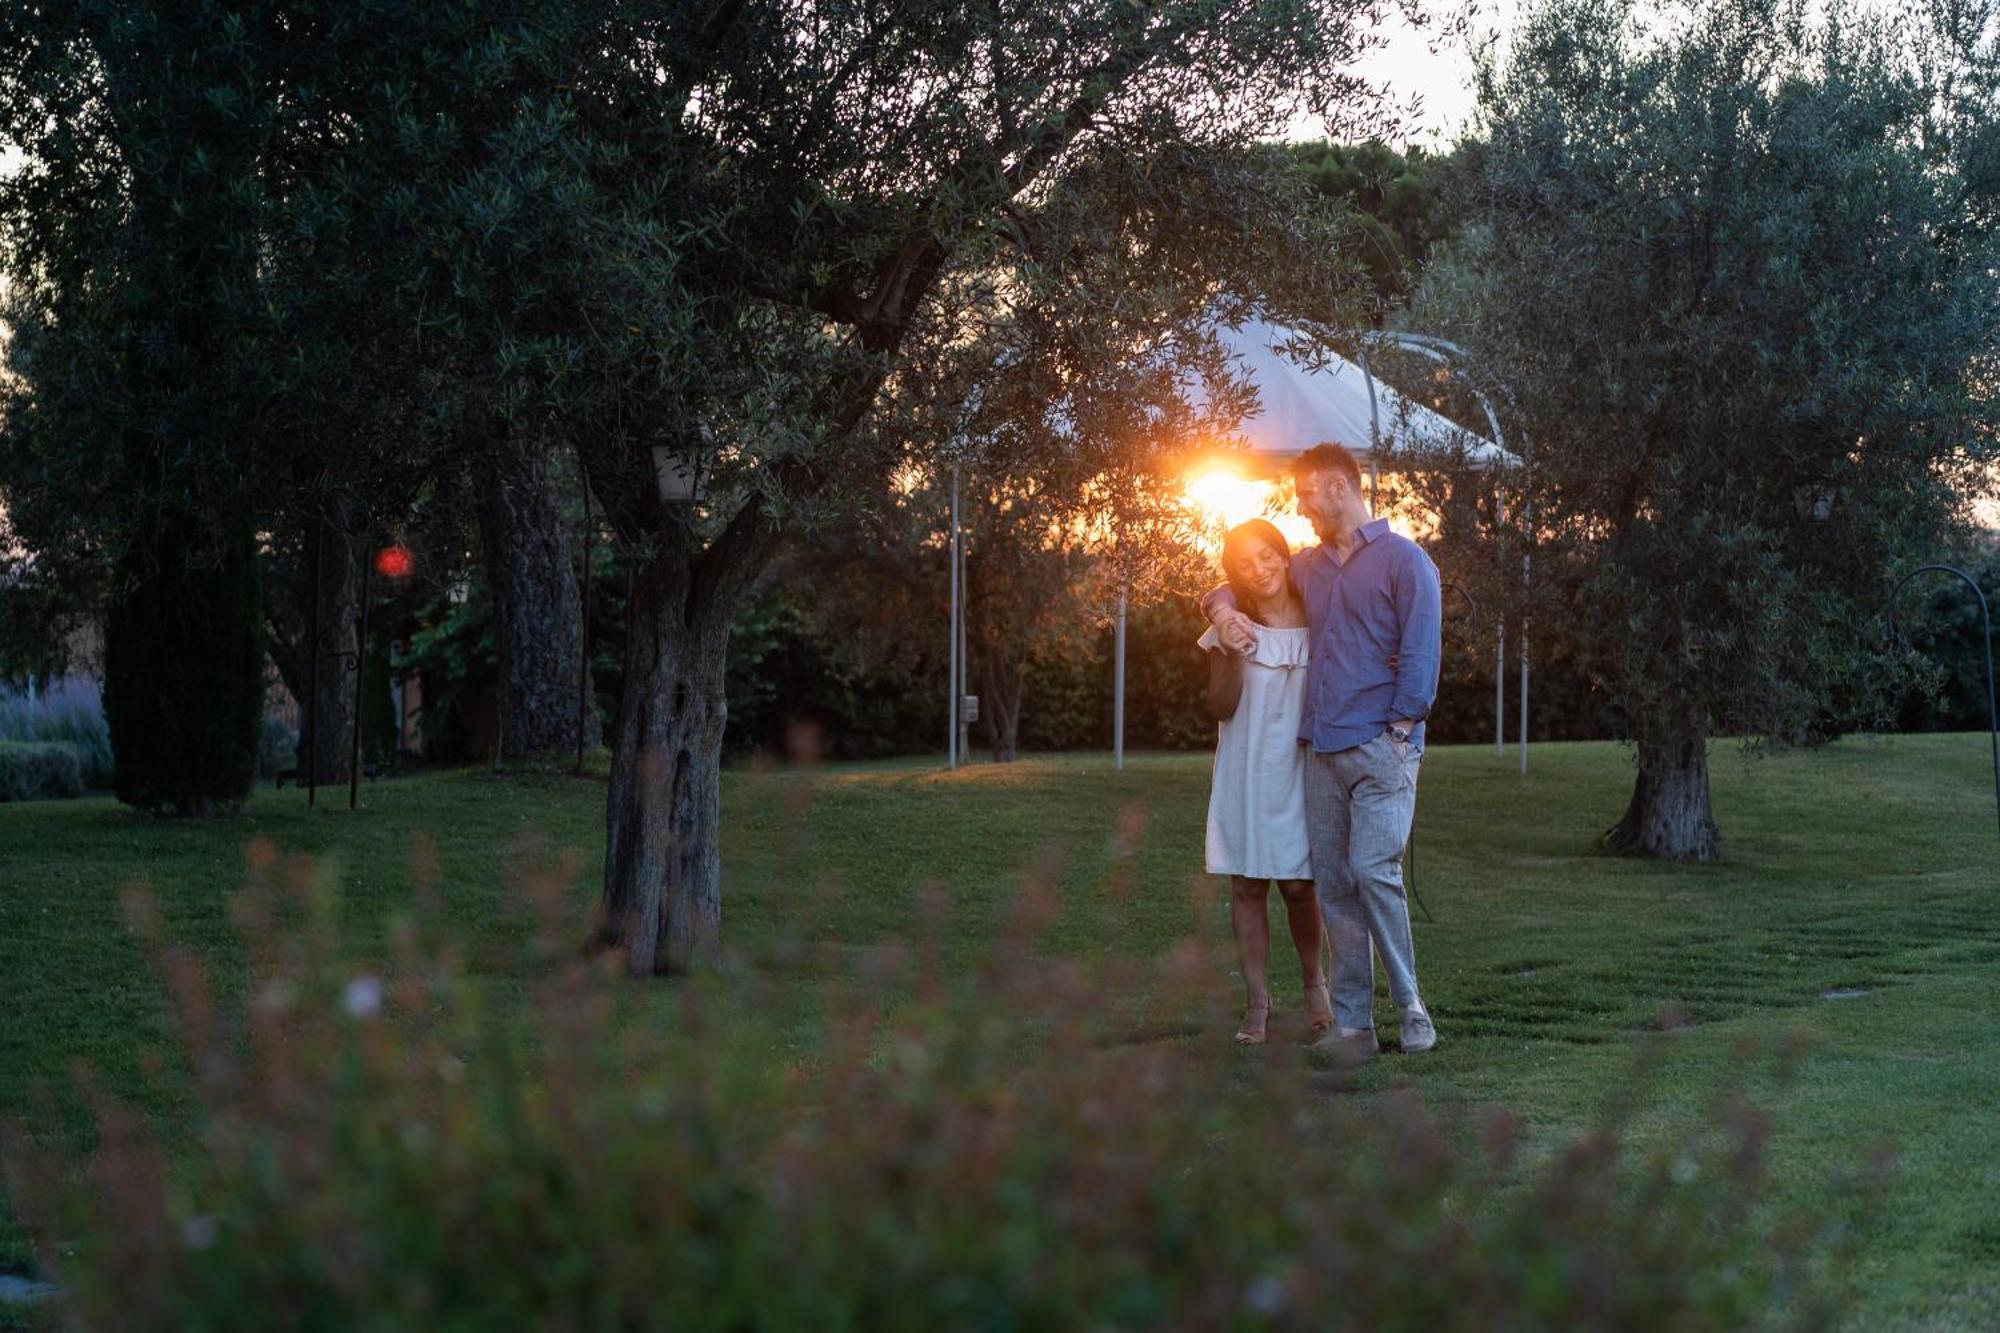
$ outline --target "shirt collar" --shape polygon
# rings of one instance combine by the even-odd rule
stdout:
[[[1390,532],[1390,523],[1386,517],[1379,517],[1370,520],[1357,529],[1357,543],[1354,549],[1358,550]],[[1323,541],[1301,552],[1301,556],[1315,552],[1337,569],[1344,564],[1333,542]]]

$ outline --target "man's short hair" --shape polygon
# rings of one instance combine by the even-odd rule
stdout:
[[[1323,442],[1311,447],[1297,457],[1289,470],[1296,481],[1309,475],[1331,472],[1344,478],[1352,491],[1358,494],[1361,489],[1361,471],[1358,461],[1348,449],[1335,443]]]

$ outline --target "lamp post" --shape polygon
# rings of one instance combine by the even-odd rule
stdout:
[[[1895,599],[1905,585],[1920,575],[1931,573],[1944,573],[1960,579],[1973,591],[1981,612],[1981,638],[1989,722],[1989,736],[1993,756],[1996,820],[2000,822],[2000,702],[1996,702],[1995,675],[1992,647],[1992,625],[1989,605],[1984,593],[1972,576],[1958,567],[1941,564],[1929,564],[1912,571],[1897,582],[1889,597],[1888,613],[1891,632],[1900,635],[1894,608]]]
[[[399,582],[411,575],[415,563],[408,548],[398,541],[374,550],[371,558],[364,561],[353,670],[355,678],[352,732],[350,754],[350,810],[358,808],[358,786],[361,773],[361,739],[363,723],[366,647],[371,606],[372,576],[378,572],[386,581]]]
[[[580,613],[579,675],[577,708],[575,772],[580,776],[584,770],[586,723],[591,675],[590,665],[591,557],[591,499],[588,478],[579,449],[578,471],[583,513],[580,540],[582,547],[582,571],[579,589]]]

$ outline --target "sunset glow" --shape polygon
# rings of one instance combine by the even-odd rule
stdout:
[[[1184,493],[1189,507],[1218,534],[1251,518],[1264,517],[1280,529],[1295,550],[1315,541],[1310,523],[1298,516],[1280,496],[1281,485],[1277,481],[1245,478],[1226,465],[1217,464],[1197,472],[1188,480]]]

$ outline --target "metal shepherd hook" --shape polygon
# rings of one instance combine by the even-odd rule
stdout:
[[[1895,618],[1894,603],[1903,586],[1919,575],[1933,572],[1950,574],[1961,580],[1973,591],[1981,610],[1982,646],[1989,717],[1989,732],[1993,755],[1996,821],[2000,823],[2000,702],[1996,702],[1995,675],[1992,646],[1992,625],[1989,605],[1983,591],[1973,577],[1960,568],[1942,564],[1933,564],[1920,567],[1898,581],[1890,594],[1888,611],[1891,630],[1900,636],[1900,629]]]

